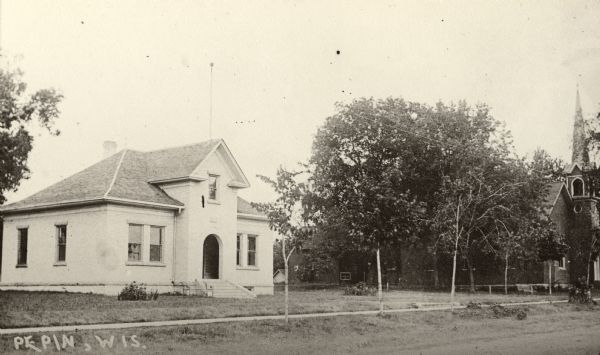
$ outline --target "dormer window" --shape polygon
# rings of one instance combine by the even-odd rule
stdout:
[[[215,200],[216,202],[218,195],[218,176],[214,175],[209,175],[208,185],[209,189],[209,200]]]
[[[572,183],[572,190],[573,196],[582,196],[583,194],[583,183],[582,179],[576,178]]]

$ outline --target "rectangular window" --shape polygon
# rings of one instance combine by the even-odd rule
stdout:
[[[563,258],[559,259],[558,264],[559,269],[566,269],[566,257],[561,257]]]
[[[236,244],[236,264],[237,266],[241,266],[241,261],[242,257],[241,252],[241,242],[242,234],[238,233],[237,235]]]
[[[256,236],[254,235],[248,235],[248,260],[247,265],[250,266],[256,266]]]
[[[212,200],[217,200],[217,183],[218,177],[213,175],[209,175],[209,199]]]
[[[164,228],[160,227],[150,226],[150,262],[160,262],[162,261],[163,233]]]
[[[28,229],[26,228],[22,228],[18,229],[18,254],[17,265],[20,266],[25,266],[27,263],[28,236]]]
[[[66,260],[67,233],[67,226],[65,225],[57,225],[56,227],[57,241],[57,262],[65,262]]]
[[[141,225],[130,224],[129,227],[128,252],[128,261],[141,261],[142,240],[143,230],[143,226]]]

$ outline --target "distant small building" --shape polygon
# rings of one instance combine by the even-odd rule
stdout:
[[[274,273],[273,278],[273,282],[274,284],[283,283],[285,282],[285,269],[279,269]]]

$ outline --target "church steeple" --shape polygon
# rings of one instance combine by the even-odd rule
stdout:
[[[589,164],[589,156],[586,141],[585,123],[584,120],[580,101],[579,88],[577,88],[576,97],[576,110],[574,120],[572,150],[572,164],[578,163],[582,166]]]

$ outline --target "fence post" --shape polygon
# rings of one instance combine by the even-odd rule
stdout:
[[[491,296],[492,292],[492,286],[490,285],[488,285],[489,293]]]

